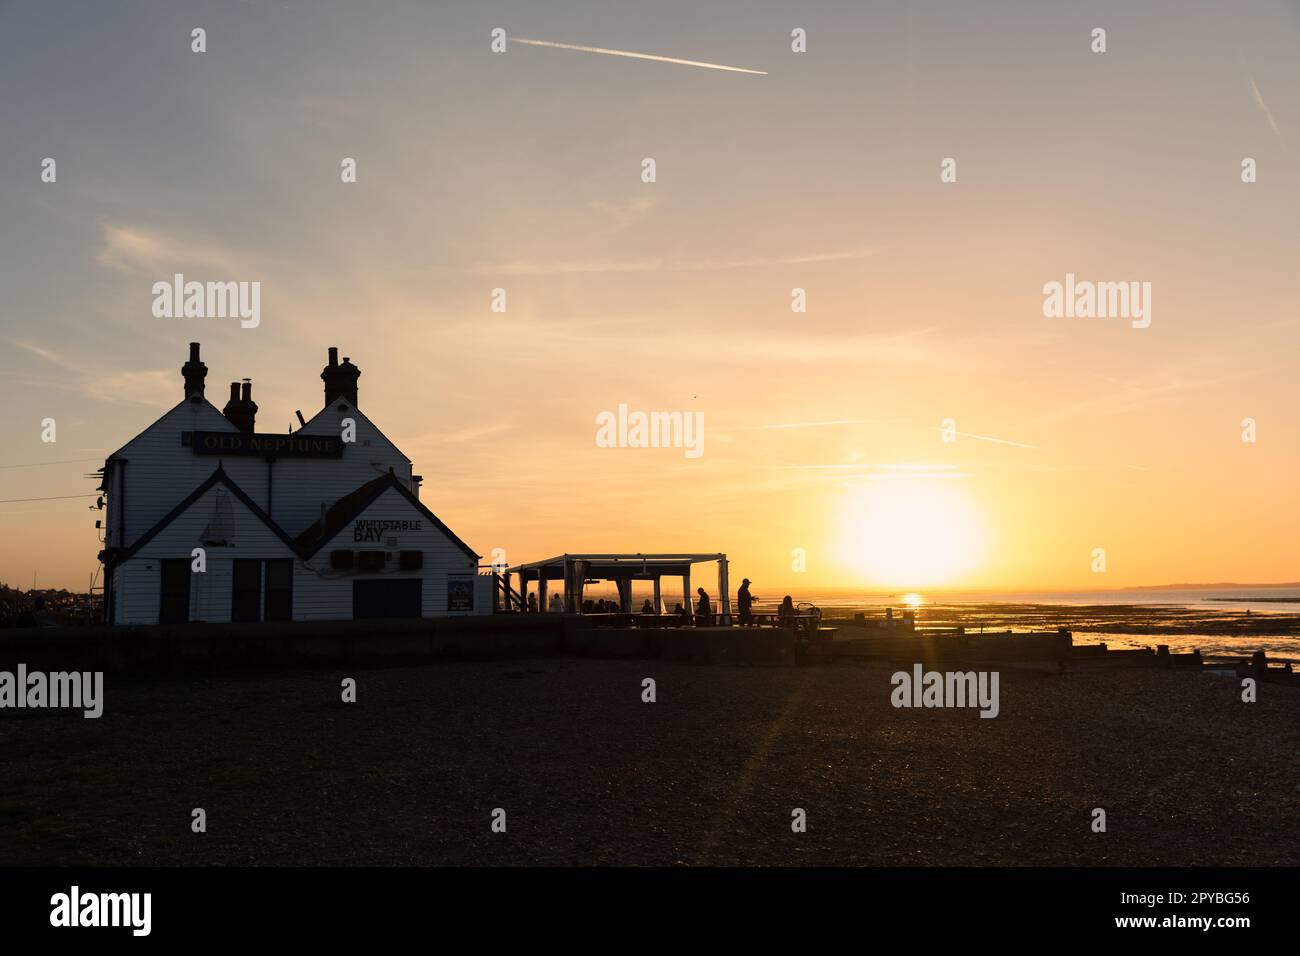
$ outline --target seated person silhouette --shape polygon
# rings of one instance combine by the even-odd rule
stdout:
[[[698,600],[696,611],[696,626],[711,626],[712,622],[712,614],[708,594],[702,587],[697,588]]]
[[[786,595],[782,601],[778,611],[778,624],[782,627],[793,627],[795,622],[795,610],[791,595]]]

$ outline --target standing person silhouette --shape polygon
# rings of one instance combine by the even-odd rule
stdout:
[[[737,593],[737,600],[740,625],[745,626],[753,623],[752,608],[754,598],[749,589],[750,579],[744,577],[742,584]]]
[[[696,626],[711,626],[711,609],[708,594],[702,587],[698,587],[697,592],[699,597],[696,612]]]

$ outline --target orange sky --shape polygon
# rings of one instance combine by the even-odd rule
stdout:
[[[441,12],[399,2],[382,21],[330,4],[308,22],[278,9],[209,11],[210,51],[189,52],[190,14],[91,11],[73,27],[38,9],[8,15],[0,36],[0,84],[25,93],[0,105],[7,140],[0,162],[0,275],[4,288],[0,499],[90,493],[82,473],[180,399],[186,342],[201,340],[211,386],[251,376],[262,430],[280,430],[319,407],[324,349],[335,344],[361,368],[360,404],[425,475],[423,500],[477,551],[523,562],[567,551],[725,551],[759,594],[827,588],[1103,588],[1190,581],[1274,582],[1300,579],[1295,478],[1300,463],[1297,172],[1296,12],[1263,2],[1247,18],[1210,4],[1112,5],[1024,17],[1008,4],[926,18],[897,3],[866,10],[669,4],[652,15],[631,4],[510,5]],[[95,567],[94,518],[87,499],[0,504],[0,581],[82,588]],[[262,282],[262,323],[254,330],[223,319],[154,319],[150,287],[172,275]],[[1153,322],[1043,317],[1043,286],[1070,273],[1089,280],[1151,282]],[[704,414],[704,451],[596,447],[596,416],[619,407]],[[767,70],[763,77],[532,46],[490,53],[493,26],[516,34]],[[58,184],[39,182],[43,156],[59,159]],[[1108,28],[1109,52],[1090,53],[1088,32]],[[808,53],[789,51],[791,27],[808,29]],[[357,158],[358,183],[339,182],[341,158]],[[940,160],[957,159],[958,182],[940,183]],[[1239,181],[1245,156],[1258,160],[1259,182]],[[57,419],[58,443],[40,443],[43,418]],[[507,289],[507,312],[490,311],[492,289]],[[791,289],[806,289],[807,312],[791,312]],[[1244,417],[1258,421],[1256,443],[1240,440]],[[643,158],[656,159],[657,182],[641,182]],[[1093,548],[1106,549],[1106,573],[1093,572]]]

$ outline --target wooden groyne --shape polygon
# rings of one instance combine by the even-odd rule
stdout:
[[[1300,684],[1300,674],[1294,673],[1291,664],[1270,665],[1264,651],[1258,651],[1249,659],[1204,659],[1198,649],[1188,653],[1171,653],[1168,646],[1112,649],[1104,643],[1075,645],[1071,631],[997,632],[967,633],[959,628],[924,630],[905,628],[890,629],[877,626],[858,626],[858,622],[834,621],[840,628],[832,656],[842,659],[886,660],[895,663],[986,663],[1054,670],[1075,669],[1173,668],[1223,671],[1271,682]]]

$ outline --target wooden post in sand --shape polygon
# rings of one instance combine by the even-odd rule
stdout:
[[[1267,660],[1266,653],[1262,650],[1258,650],[1252,655],[1251,662],[1252,671],[1255,677],[1261,679],[1266,676],[1267,670]]]

